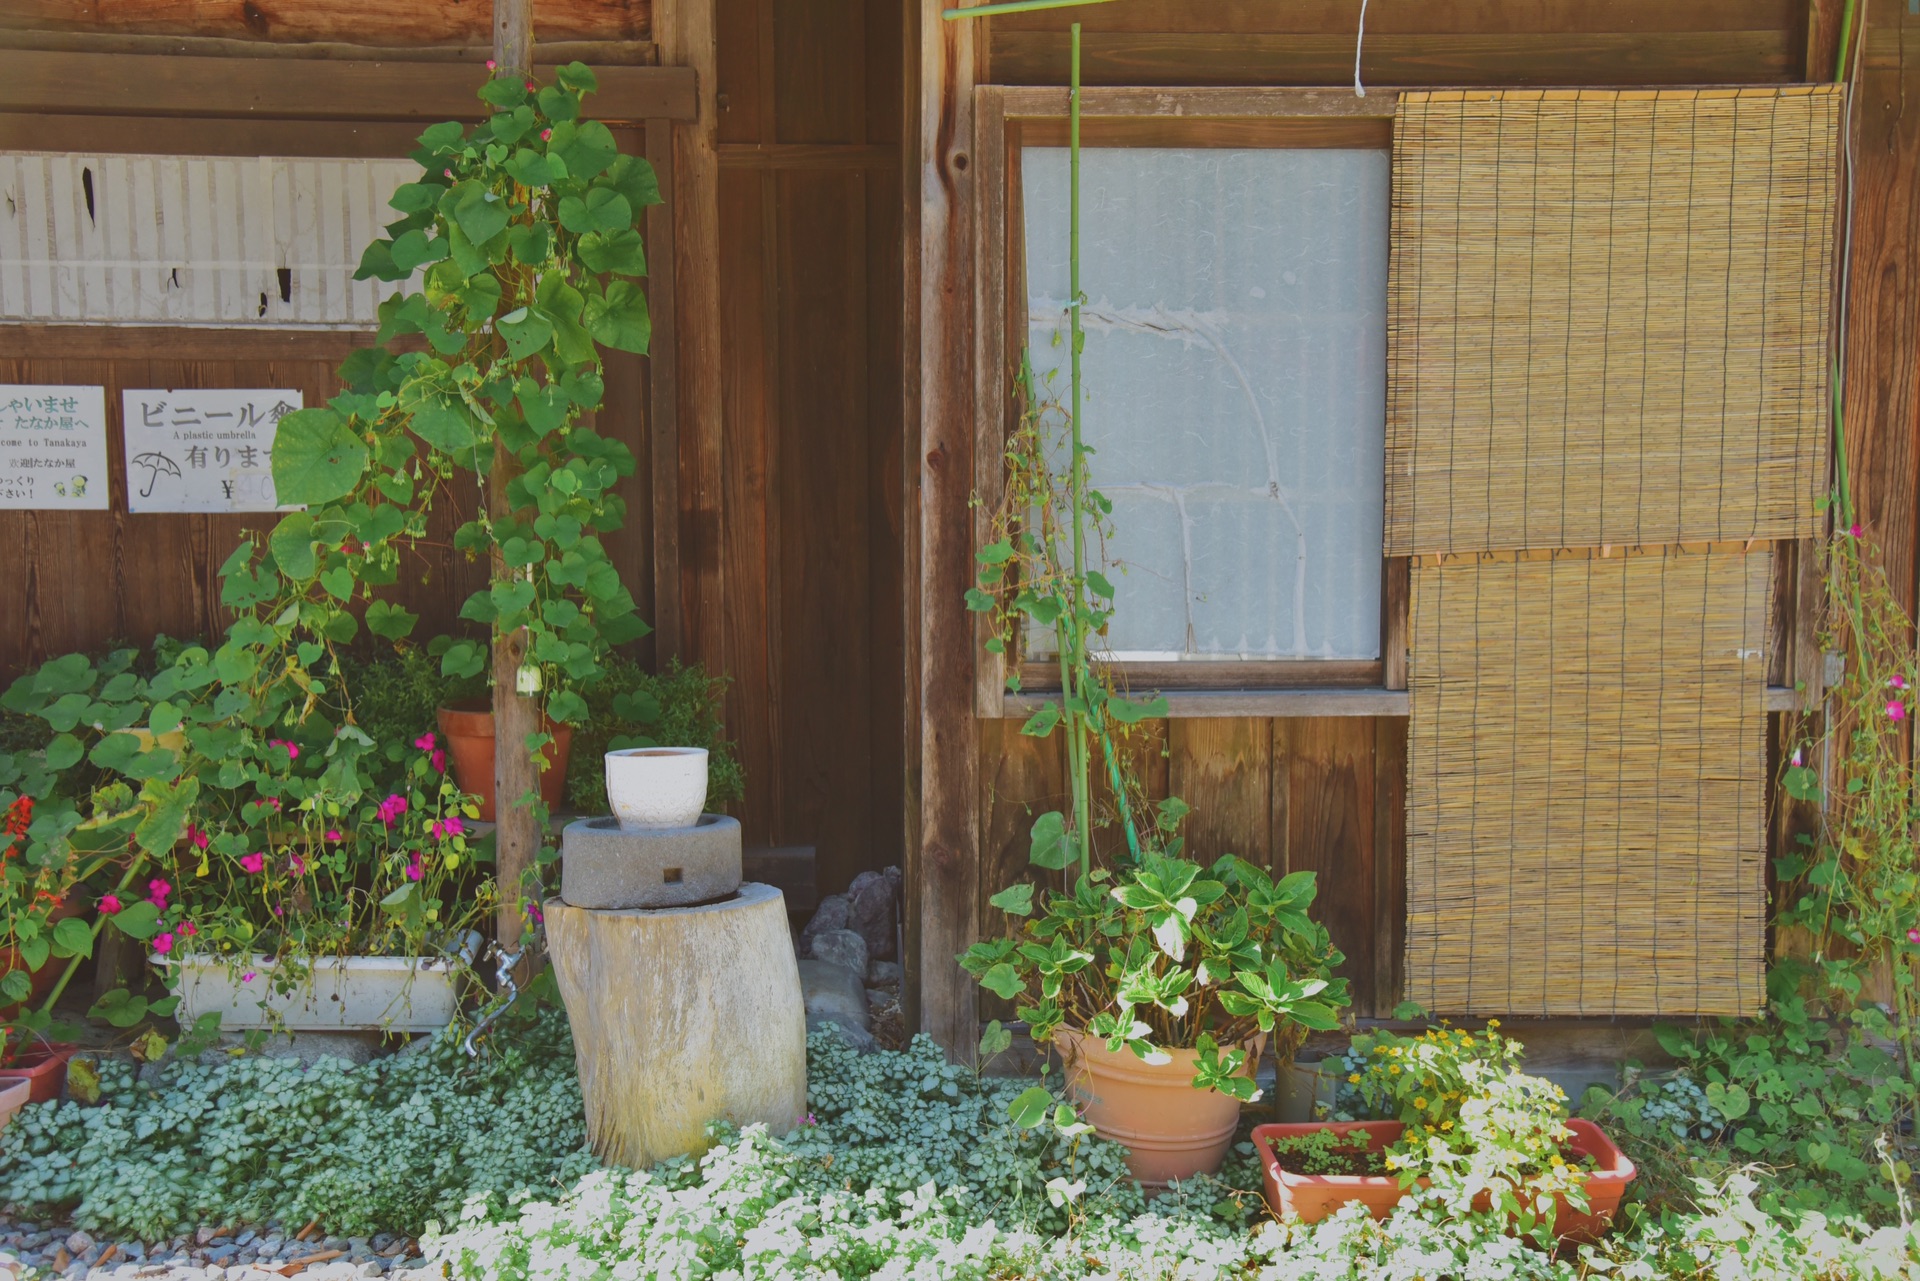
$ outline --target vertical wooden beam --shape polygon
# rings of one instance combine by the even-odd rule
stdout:
[[[535,698],[518,690],[518,676],[527,656],[528,638],[525,628],[492,636],[493,715],[495,735],[496,879],[500,894],[495,936],[502,949],[517,951],[527,928],[523,902],[531,887],[525,884],[545,837],[536,808],[520,798],[537,795],[539,772],[525,741],[541,727],[540,709]],[[528,76],[531,70],[532,0],[494,0],[493,14],[495,76],[501,78]],[[515,516],[507,497],[509,482],[520,471],[517,457],[503,441],[496,441],[493,469],[486,487],[488,511],[497,524],[505,524]],[[507,581],[513,574],[496,547],[491,558],[494,581]]]
[[[675,324],[680,524],[676,545],[681,583],[678,646],[684,656],[719,674],[729,667],[724,641],[724,588],[721,550],[723,410],[719,262],[719,162],[715,143],[717,54],[714,0],[657,0],[652,14],[663,63],[693,67],[697,78],[697,119],[674,126],[671,193]]]
[[[679,539],[679,397],[674,219],[675,164],[672,121],[651,119],[646,125],[646,152],[665,200],[648,211],[647,232],[650,308],[653,326],[650,347],[650,428],[649,439],[652,504],[655,654],[659,665],[680,657],[682,593]]]
[[[1910,614],[1914,608],[1920,531],[1915,502],[1920,496],[1920,324],[1920,16],[1911,15],[1903,0],[1879,0],[1860,5],[1866,26],[1864,55],[1851,108],[1855,171],[1844,400],[1846,439],[1856,519],[1880,550],[1893,594]]]
[[[1273,843],[1271,829],[1272,756],[1271,725],[1267,719],[1232,717],[1176,719],[1169,722],[1169,790],[1192,807],[1185,826],[1185,856],[1206,866],[1228,852],[1264,867],[1273,867]]]
[[[942,0],[918,0],[918,134],[917,276],[917,349],[919,404],[913,407],[919,491],[918,657],[920,793],[918,838],[908,853],[909,894],[919,916],[919,1025],[956,1057],[971,1055],[977,1022],[975,986],[954,959],[970,942],[978,920],[979,813],[976,794],[978,770],[970,622],[963,603],[972,568],[970,496],[973,484],[974,392],[970,358],[974,333],[973,62],[977,23],[942,21]]]

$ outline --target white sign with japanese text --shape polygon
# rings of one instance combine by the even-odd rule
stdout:
[[[271,472],[270,453],[279,419],[303,406],[302,393],[296,390],[245,389],[128,389],[122,395],[129,512],[229,512],[295,510],[277,503]]]
[[[0,509],[105,510],[109,505],[108,465],[104,387],[97,386],[57,385],[0,385]]]

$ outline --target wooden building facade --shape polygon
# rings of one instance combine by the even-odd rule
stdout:
[[[986,898],[1023,872],[1032,815],[1060,805],[1067,787],[1059,743],[1020,734],[1032,700],[1006,694],[964,603],[999,465],[1008,325],[1009,149],[1059,143],[1071,21],[1082,23],[1090,142],[1271,146],[1391,149],[1401,89],[1783,87],[1833,80],[1842,0],[1370,0],[1320,0],[1133,0],[975,21],[948,21],[930,0],[553,0],[535,5],[537,63],[582,59],[601,71],[598,112],[658,167],[670,201],[647,224],[656,342],[652,358],[611,361],[605,421],[641,458],[616,559],[655,632],[640,657],[696,659],[730,680],[726,719],[748,770],[742,817],[750,844],[816,844],[826,891],[868,868],[906,865],[909,991],[918,1025],[964,1053],[990,1009],[952,959],[981,933],[1005,928]],[[488,36],[484,4],[0,0],[0,152],[394,158],[432,120],[470,116]],[[1220,665],[1208,679],[1145,669],[1136,684],[1166,689],[1171,711],[1136,740],[1148,789],[1189,803],[1188,847],[1320,875],[1320,912],[1348,957],[1360,1015],[1385,1016],[1406,991],[1411,557],[1381,558],[1378,651],[1296,677],[1271,665]],[[1843,232],[1846,431],[1859,516],[1910,609],[1920,585],[1920,16],[1905,0],[1861,0],[1859,63],[1843,117],[1851,223]],[[61,651],[219,627],[217,568],[248,517],[129,515],[119,458],[111,510],[93,514],[0,513],[15,589],[0,619],[0,678]],[[284,386],[326,395],[334,362],[369,335],[349,327],[12,323],[0,324],[0,381],[161,387]],[[1774,540],[1767,667],[1773,725],[1818,664],[1803,626],[1811,560],[1802,535]],[[447,623],[473,572],[448,553],[406,600],[430,626]],[[1775,832],[1787,827],[1780,805],[1755,800]]]

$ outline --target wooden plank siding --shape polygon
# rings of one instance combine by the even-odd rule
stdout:
[[[943,921],[972,920],[983,933],[1006,928],[985,898],[1028,874],[1027,829],[1038,812],[1067,804],[1061,750],[1017,734],[1032,699],[949,685],[984,669],[956,607],[972,562],[952,540],[975,525],[967,480],[983,492],[994,463],[963,454],[976,383],[948,382],[955,338],[973,331],[972,256],[997,254],[972,216],[1003,224],[1004,209],[979,203],[956,159],[1001,143],[969,135],[970,84],[1059,87],[1066,82],[1068,24],[1082,23],[1085,81],[1094,86],[1207,86],[1219,90],[1351,85],[1358,5],[1350,0],[1224,0],[1197,6],[1174,0],[1133,0],[1090,8],[1000,16],[958,33],[922,6],[921,77],[920,242],[910,254],[924,274],[916,305],[921,467],[920,774],[921,1025],[963,1056],[972,1046],[976,998],[981,1019],[1009,1013],[956,979],[951,957],[967,941]],[[1388,566],[1382,690],[1340,692],[1366,704],[1320,704],[1321,694],[1201,692],[1176,697],[1154,786],[1189,802],[1188,851],[1203,860],[1231,850],[1279,871],[1314,870],[1320,881],[1318,912],[1345,953],[1358,1015],[1387,1017],[1400,997],[1405,912],[1405,635],[1390,605],[1406,593],[1405,563]],[[1831,59],[1836,2],[1801,0],[1371,0],[1361,72],[1369,85],[1650,85],[1799,82],[1810,57]],[[1886,264],[1887,282],[1853,310],[1873,309],[1879,329],[1855,355],[1855,371],[1870,370],[1883,411],[1909,429],[1914,417],[1916,335],[1907,265],[1920,244],[1916,151],[1900,132],[1920,129],[1897,108],[1896,81],[1880,74],[1876,135],[1884,152],[1906,148],[1904,167],[1862,155],[1879,203],[1855,221],[1877,244],[1865,261]],[[1866,464],[1876,519],[1895,524],[1911,571],[1916,451],[1900,440]],[[977,878],[955,876],[954,847],[977,841]],[[1789,682],[1811,657],[1785,635],[1788,652],[1778,675]],[[974,757],[960,759],[951,736],[972,711]],[[1006,96],[982,95],[983,112],[1014,114]],[[1875,0],[1873,22],[1893,23],[1896,4]],[[1782,590],[1806,596],[1796,562]],[[1151,94],[1124,97],[1154,111]]]
[[[691,492],[713,486],[713,499],[685,496],[686,654],[729,676],[728,725],[742,752],[749,784],[739,812],[748,845],[813,844],[822,892],[838,892],[861,871],[903,861],[904,797],[901,525],[907,509],[901,481],[900,20],[895,7],[878,2],[825,6],[797,0],[720,0],[714,9],[713,163],[716,171],[718,404],[683,412],[682,430],[701,433],[682,447],[682,484]],[[664,46],[672,0],[658,5]]]
[[[72,32],[99,35],[160,35],[266,43],[319,42],[403,46],[463,45],[491,48],[491,6],[464,0],[253,0],[0,0],[0,29]],[[651,0],[536,0],[532,7],[534,29],[541,40],[640,41],[651,36]]]

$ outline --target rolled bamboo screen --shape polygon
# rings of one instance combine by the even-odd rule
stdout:
[[[1764,646],[1771,552],[1712,549],[1421,558],[1412,574],[1411,614],[1406,993],[1435,1013],[1561,1015],[1752,1015],[1764,1004],[1765,794]]]
[[[1805,537],[1816,534],[1815,496],[1825,477],[1828,323],[1840,93],[1835,85],[1756,89],[1403,92],[1395,121],[1390,311],[1386,550],[1389,555]]]

